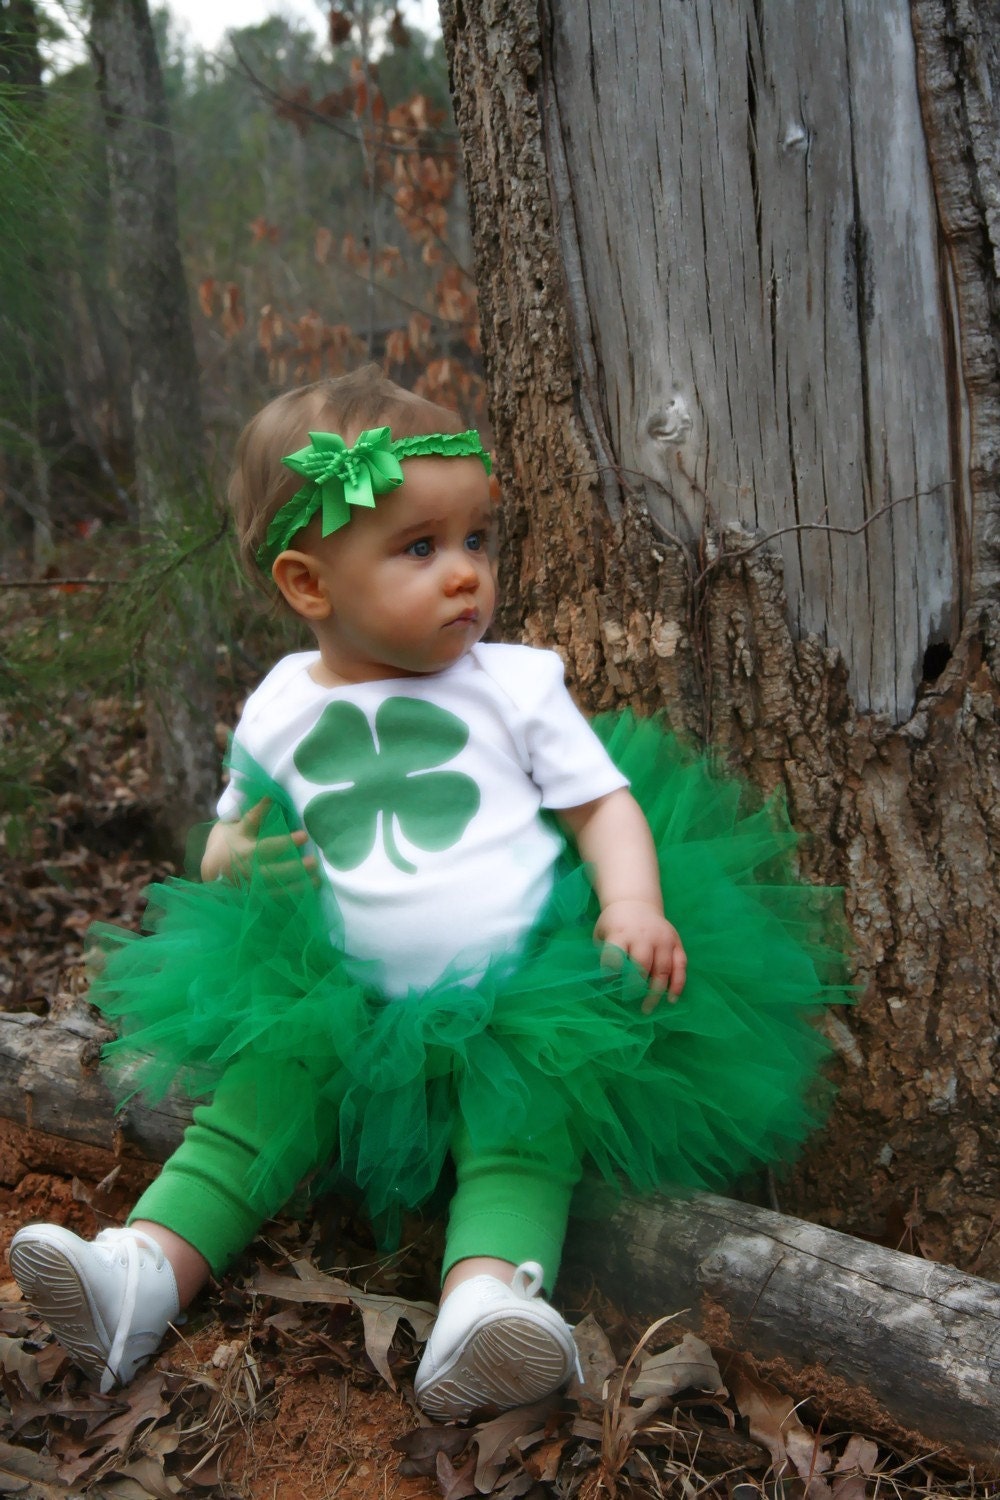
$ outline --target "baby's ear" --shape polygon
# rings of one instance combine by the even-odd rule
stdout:
[[[315,560],[306,553],[287,549],[279,555],[272,566],[272,577],[279,590],[293,611],[305,619],[314,622],[326,619],[331,612],[332,606],[324,583],[320,577]]]

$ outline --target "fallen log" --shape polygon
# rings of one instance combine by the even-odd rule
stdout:
[[[171,1096],[152,1107],[137,1098],[115,1113],[114,1100],[99,1069],[100,1049],[110,1034],[84,1006],[56,1017],[43,1018],[30,1013],[0,1013],[0,1117],[30,1130],[119,1154],[127,1147],[129,1152],[161,1163],[176,1147],[190,1118],[190,1102]]]
[[[924,1439],[926,1452],[944,1445],[957,1457],[975,1461],[983,1473],[1000,1474],[1000,1286],[941,1265],[748,1204],[706,1194],[690,1200],[624,1198],[609,1223],[573,1222],[566,1263],[588,1271],[622,1309],[650,1317],[680,1311],[679,1325],[701,1333],[717,1346],[750,1351],[772,1376],[793,1372],[797,1394],[813,1386],[838,1414],[849,1411],[887,1439]]]
[[[706,1195],[690,1200],[624,1198],[609,1222],[573,1221],[566,1264],[593,1277],[617,1305],[652,1318],[677,1311],[680,1325],[701,1332],[715,1345],[750,1352],[764,1372],[803,1395],[806,1382],[837,1412],[862,1414],[871,1430],[890,1439],[918,1435],[929,1450],[945,1445],[955,1457],[976,1463],[982,1474],[1000,1473],[1000,1285],[748,1204]],[[115,1155],[162,1162],[178,1142],[191,1112],[188,1102],[173,1097],[152,1108],[136,1098],[117,1114],[98,1066],[100,1044],[107,1034],[88,1012],[81,1010],[46,1020],[30,1014],[0,1014],[0,1120]]]

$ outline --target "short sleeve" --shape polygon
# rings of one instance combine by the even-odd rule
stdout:
[[[490,657],[488,670],[510,695],[517,709],[515,733],[522,744],[530,774],[542,793],[542,806],[555,811],[580,806],[629,785],[566,689],[563,663],[555,652],[527,647],[490,647],[491,652],[504,654]]]
[[[241,791],[238,781],[230,772],[230,778],[223,790],[216,805],[216,815],[219,820],[225,822],[234,822],[239,820],[246,810],[246,800]]]

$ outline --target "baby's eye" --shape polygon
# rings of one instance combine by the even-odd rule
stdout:
[[[421,538],[410,544],[406,549],[407,554],[419,558],[427,558],[431,556],[433,552],[433,541],[429,538]]]
[[[469,534],[466,540],[466,546],[469,551],[474,552],[485,550],[487,541],[486,533],[480,530]]]

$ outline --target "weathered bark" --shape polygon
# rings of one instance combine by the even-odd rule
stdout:
[[[94,0],[90,42],[97,66],[105,123],[112,207],[120,281],[120,304],[129,346],[136,477],[141,527],[148,539],[176,531],[178,518],[191,518],[209,509],[198,376],[184,273],[180,257],[175,172],[166,103],[146,0]],[[169,603],[159,620],[155,640],[148,640],[145,661],[152,747],[162,802],[164,831],[174,836],[207,811],[216,780],[214,737],[215,638],[207,605],[196,589],[187,590],[181,569],[173,575]]]
[[[721,10],[738,17],[724,62],[727,116],[715,125],[716,162],[689,156],[694,117],[720,107],[709,37],[720,8],[663,1],[631,42],[632,12],[610,0],[532,6],[524,0],[443,0],[443,24],[467,169],[487,369],[506,510],[504,632],[561,649],[580,697],[591,706],[667,707],[678,725],[711,738],[764,789],[786,788],[808,877],[843,884],[856,940],[857,1012],[832,1021],[841,1091],[833,1121],[785,1192],[790,1209],[860,1233],[910,1235],[926,1252],[990,1274],[1000,1269],[994,1223],[1000,1172],[997,1051],[1000,889],[992,836],[1000,820],[996,569],[1000,476],[996,294],[997,21],[988,7],[914,1],[912,34],[896,3],[873,10],[849,0],[795,11],[791,36],[812,25],[814,72],[790,95],[789,61],[775,56],[780,17],[746,0]],[[681,261],[693,280],[672,287],[674,240],[663,234],[643,289],[628,280],[637,222],[623,203],[662,198],[669,157],[685,159],[685,215],[700,235],[699,182],[720,179],[738,197],[753,141],[760,220]],[[903,159],[885,132],[892,116],[918,132],[917,100],[934,194],[901,232],[931,239],[898,260],[892,289],[885,251],[856,259],[865,238],[857,157]],[[811,176],[805,161],[783,191],[808,193],[816,263],[791,269],[782,296],[768,297],[771,259],[781,277],[778,158],[791,149],[777,123],[801,117],[813,97],[826,102],[809,129],[836,130],[832,113],[852,113],[856,154],[830,158]],[[833,274],[826,258],[826,219],[851,225],[856,257],[852,297],[865,296],[866,360],[841,330],[829,332],[807,383],[812,303]],[[874,57],[892,55],[893,101],[904,86],[899,61],[910,57],[910,96],[899,110],[871,107],[841,69],[841,95],[826,87],[826,38],[859,33]],[[790,489],[793,516],[822,525],[825,508],[870,541],[881,525],[891,542],[863,591],[848,537],[796,533],[797,603],[790,614],[777,539]],[[903,434],[919,432],[924,411],[936,443],[913,446],[913,484],[953,496],[909,581],[896,541],[897,511],[922,528],[925,509],[903,501]],[[868,604],[892,583],[919,596],[911,624],[897,636]],[[837,418],[841,491],[823,494],[824,422],[841,401],[855,407]],[[873,658],[888,651],[900,721],[862,704],[890,700],[882,667],[856,682],[862,635]],[[891,460],[872,457],[883,441],[870,376],[877,353],[881,371],[898,370],[884,417]],[[816,635],[812,603],[838,594],[865,619],[852,635],[832,610]],[[692,320],[710,293],[719,361],[705,355]],[[875,327],[896,351],[887,365],[871,341]],[[934,609],[920,579],[946,580]],[[755,400],[761,391],[761,434],[751,460]],[[844,464],[867,478],[847,493]],[[942,445],[949,451],[943,481],[933,466]],[[660,43],[668,31],[681,55],[667,57]],[[629,200],[618,190],[639,161]],[[612,286],[606,260],[624,268]],[[640,144],[655,129],[655,153]]]
[[[574,1221],[567,1243],[567,1266],[594,1277],[623,1309],[652,1317],[687,1309],[680,1322],[703,1332],[718,1347],[752,1351],[762,1367],[780,1376],[795,1375],[794,1389],[810,1388],[835,1411],[894,1441],[919,1432],[932,1447],[947,1442],[965,1460],[1000,1465],[995,1436],[1000,1427],[1000,1287],[753,1206],[707,1195],[687,1201],[625,1199],[611,1222]],[[96,1061],[107,1031],[82,1010],[46,1020],[31,1014],[0,1014],[0,1182],[13,1187],[25,1170],[90,1154],[77,1169],[101,1176],[117,1163],[135,1178],[143,1162],[161,1162],[174,1150],[190,1117],[190,1103],[173,1097],[152,1109],[137,1097],[118,1115]]]

